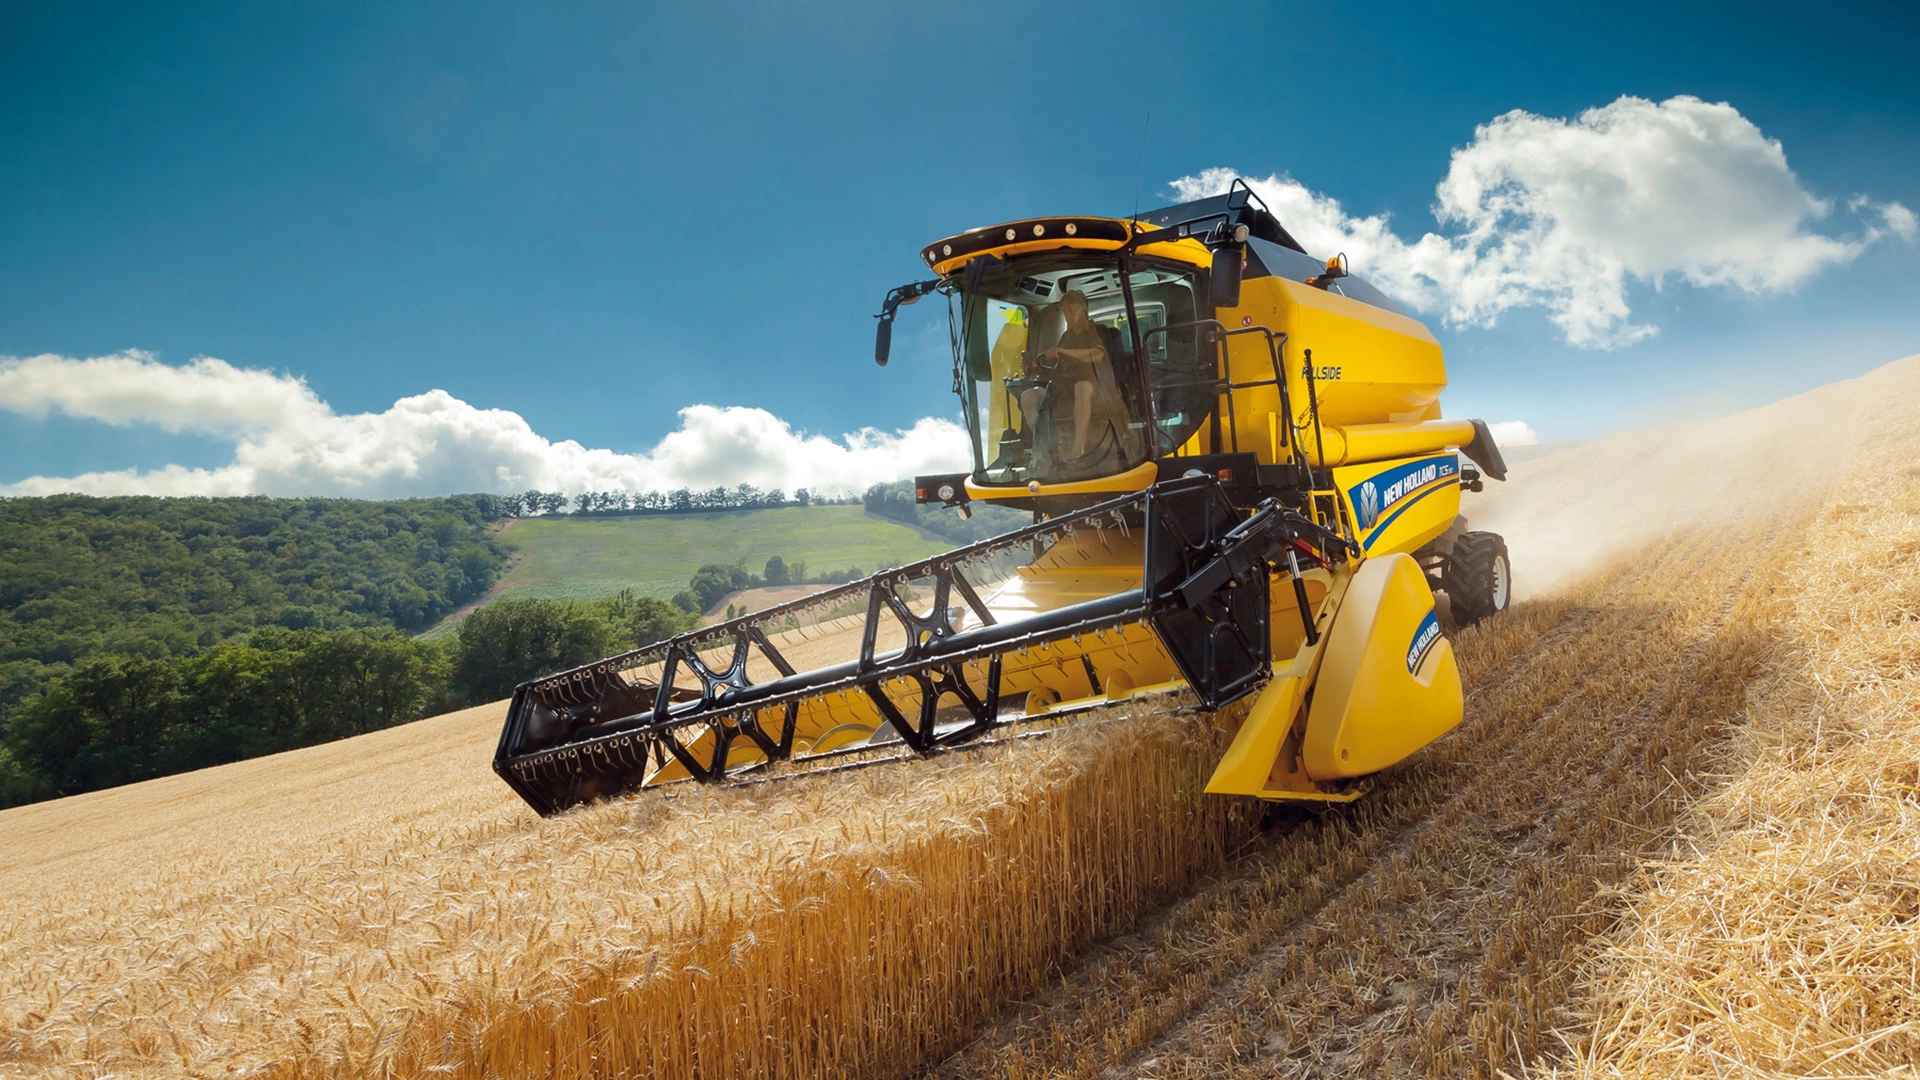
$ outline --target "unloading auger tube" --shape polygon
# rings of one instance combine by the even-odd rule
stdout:
[[[1276,565],[1336,567],[1348,560],[1349,543],[1294,512],[1270,502],[1249,515],[1235,507],[1212,476],[1176,479],[1002,536],[517,687],[494,763],[495,771],[540,814],[551,814],[588,800],[672,780],[728,781],[778,761],[818,762],[898,743],[921,756],[953,748],[1027,718],[1037,693],[1048,706],[1084,704],[1047,692],[1065,671],[1089,703],[1107,700],[1099,665],[1105,654],[1134,654],[1110,673],[1143,667],[1141,654],[1157,644],[1206,708],[1217,708],[1248,694],[1271,674],[1268,583]],[[1140,552],[1139,587],[1011,621],[999,620],[980,595],[997,562],[1037,551],[1036,561],[1106,565],[1114,553]],[[796,673],[774,639],[794,636],[803,615],[843,607],[864,600],[857,660]],[[1316,619],[1303,590],[1287,596],[1305,633]],[[861,738],[850,743],[829,737],[851,726]],[[878,716],[895,736],[862,723]],[[888,635],[903,641],[896,649],[878,648]]]

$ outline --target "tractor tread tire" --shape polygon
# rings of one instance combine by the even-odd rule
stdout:
[[[1470,532],[1462,533],[1456,540],[1443,573],[1443,589],[1448,595],[1453,621],[1459,627],[1471,626],[1504,610],[1511,593],[1511,568],[1505,541],[1495,532]],[[1496,595],[1496,563],[1504,564],[1508,596]]]

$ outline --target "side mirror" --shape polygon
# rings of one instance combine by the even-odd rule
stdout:
[[[891,339],[891,325],[899,307],[913,303],[937,289],[941,284],[940,278],[896,287],[889,291],[883,302],[881,312],[875,316],[879,321],[876,332],[875,363],[883,368],[888,362]]]
[[[1237,307],[1239,303],[1244,257],[1242,248],[1238,245],[1230,245],[1214,250],[1210,280],[1210,299],[1215,308]]]

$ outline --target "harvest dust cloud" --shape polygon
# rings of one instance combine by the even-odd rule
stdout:
[[[1617,554],[1626,555],[1683,526],[1719,526],[1774,512],[1782,499],[1803,499],[1826,489],[1850,466],[1872,429],[1862,422],[1889,403],[1884,396],[1902,392],[1896,381],[1920,360],[1916,356],[1861,377],[1824,386],[1774,404],[1728,416],[1579,443],[1512,464],[1506,483],[1487,481],[1484,493],[1463,495],[1463,510],[1474,529],[1498,532],[1506,538],[1513,557],[1516,597],[1532,596]]]

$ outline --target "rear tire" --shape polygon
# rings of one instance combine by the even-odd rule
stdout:
[[[1456,538],[1443,575],[1443,587],[1448,594],[1453,620],[1459,627],[1471,626],[1506,609],[1511,592],[1511,576],[1508,552],[1502,536],[1488,532],[1466,532]]]

